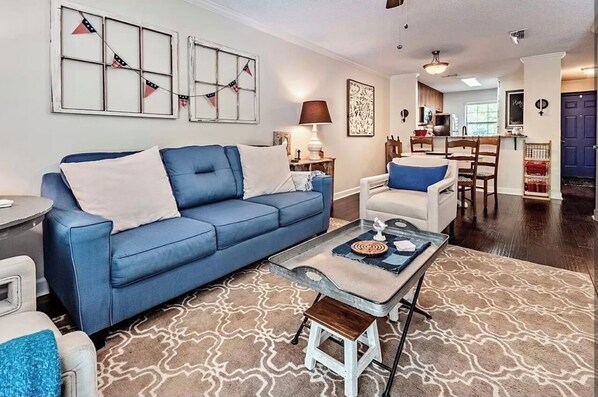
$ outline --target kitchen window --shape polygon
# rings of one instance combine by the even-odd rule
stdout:
[[[465,113],[466,123],[468,135],[479,136],[498,135],[498,106],[497,102],[485,102],[483,103],[472,103],[466,104]]]

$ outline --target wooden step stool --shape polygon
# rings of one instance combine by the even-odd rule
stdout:
[[[324,297],[307,310],[304,315],[312,321],[305,362],[306,367],[312,371],[315,367],[317,361],[344,378],[345,382],[345,396],[352,397],[358,396],[358,377],[373,360],[382,360],[376,321],[375,317],[345,304],[327,297]],[[332,335],[344,343],[344,364],[317,348]],[[358,341],[368,345],[368,349],[358,361]]]

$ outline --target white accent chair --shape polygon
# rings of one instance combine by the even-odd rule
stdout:
[[[61,377],[62,385],[61,397],[97,397],[96,351],[92,342],[85,333],[78,331],[63,335],[44,313],[36,311],[36,282],[34,262],[28,256],[20,256],[11,258],[0,260],[0,289],[5,291],[6,298],[0,302],[0,343],[22,336],[48,329],[54,333],[61,359],[62,373]]]
[[[457,212],[457,193],[458,171],[457,162],[442,158],[427,156],[411,156],[413,157],[394,158],[393,162],[403,165],[425,167],[448,165],[447,174],[443,180],[428,187],[427,192],[391,189],[387,186],[389,173],[360,179],[360,218],[370,220],[377,218],[385,221],[394,218],[403,218],[423,230],[434,232],[441,232],[455,220]]]

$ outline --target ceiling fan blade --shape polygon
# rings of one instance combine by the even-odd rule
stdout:
[[[404,1],[405,0],[387,0],[386,5],[386,9],[388,9],[403,5]]]

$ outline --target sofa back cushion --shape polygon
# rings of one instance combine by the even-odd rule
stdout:
[[[179,148],[164,149],[161,151],[164,164],[169,177],[177,204],[180,210],[233,198],[237,196],[237,187],[229,161],[222,146],[216,145],[208,146],[191,146]]]
[[[237,146],[225,146],[225,152],[232,170],[235,181],[236,187],[236,198],[243,198],[243,174],[239,152]]]

